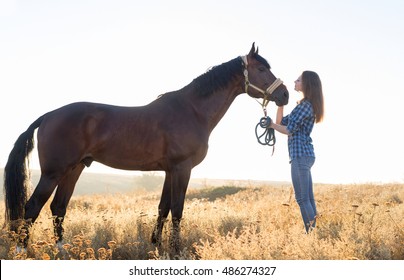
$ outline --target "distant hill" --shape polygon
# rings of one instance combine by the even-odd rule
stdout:
[[[107,193],[128,192],[133,191],[137,188],[135,188],[136,176],[130,176],[110,174],[100,174],[87,172],[83,172],[78,181],[75,190],[74,195],[79,195],[97,193]],[[39,180],[40,174],[40,170],[31,170],[31,177],[32,185],[35,187]],[[3,175],[4,169],[0,169],[0,177],[1,183],[3,186]],[[3,188],[1,188],[1,195],[3,195]]]
[[[75,188],[74,195],[113,193],[123,193],[132,192],[138,190],[154,191],[161,190],[165,178],[152,172],[144,172],[141,176],[137,175],[108,174],[94,173],[84,171],[80,177]],[[191,179],[189,186],[191,188],[201,188],[223,186],[237,186],[241,187],[258,186],[262,186],[266,185],[277,186],[289,185],[289,182],[273,182],[267,181],[245,180],[221,179],[197,179]],[[35,187],[39,180],[40,174],[40,170],[31,170],[32,185]],[[0,181],[3,186],[3,167],[0,171]],[[3,187],[1,187],[0,197],[3,197]]]

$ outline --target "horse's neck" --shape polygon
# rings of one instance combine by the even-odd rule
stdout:
[[[232,103],[239,94],[237,87],[229,87],[226,89],[217,91],[211,94],[210,96],[200,100],[199,104],[196,105],[198,109],[200,115],[204,117],[208,124],[209,130],[212,131],[216,126],[222,118],[229,108]]]

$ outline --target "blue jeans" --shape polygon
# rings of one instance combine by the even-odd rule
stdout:
[[[294,189],[295,195],[296,200],[300,208],[301,213],[307,234],[311,228],[315,227],[316,220],[315,219],[317,213],[316,208],[313,191],[313,186],[311,174],[311,168],[315,161],[315,157],[300,157],[291,161],[291,169],[292,181]]]

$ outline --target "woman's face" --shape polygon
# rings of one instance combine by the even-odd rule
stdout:
[[[302,76],[299,76],[295,82],[295,87],[294,89],[299,92],[302,92]]]

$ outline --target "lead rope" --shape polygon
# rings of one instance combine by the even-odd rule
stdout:
[[[255,131],[256,137],[259,144],[264,145],[272,146],[272,152],[271,156],[273,156],[275,149],[276,138],[275,135],[275,130],[269,126],[272,120],[268,115],[267,117],[265,112],[265,116],[261,118],[257,125],[256,124]],[[263,133],[261,134],[260,135],[258,131],[259,127],[264,129]]]

